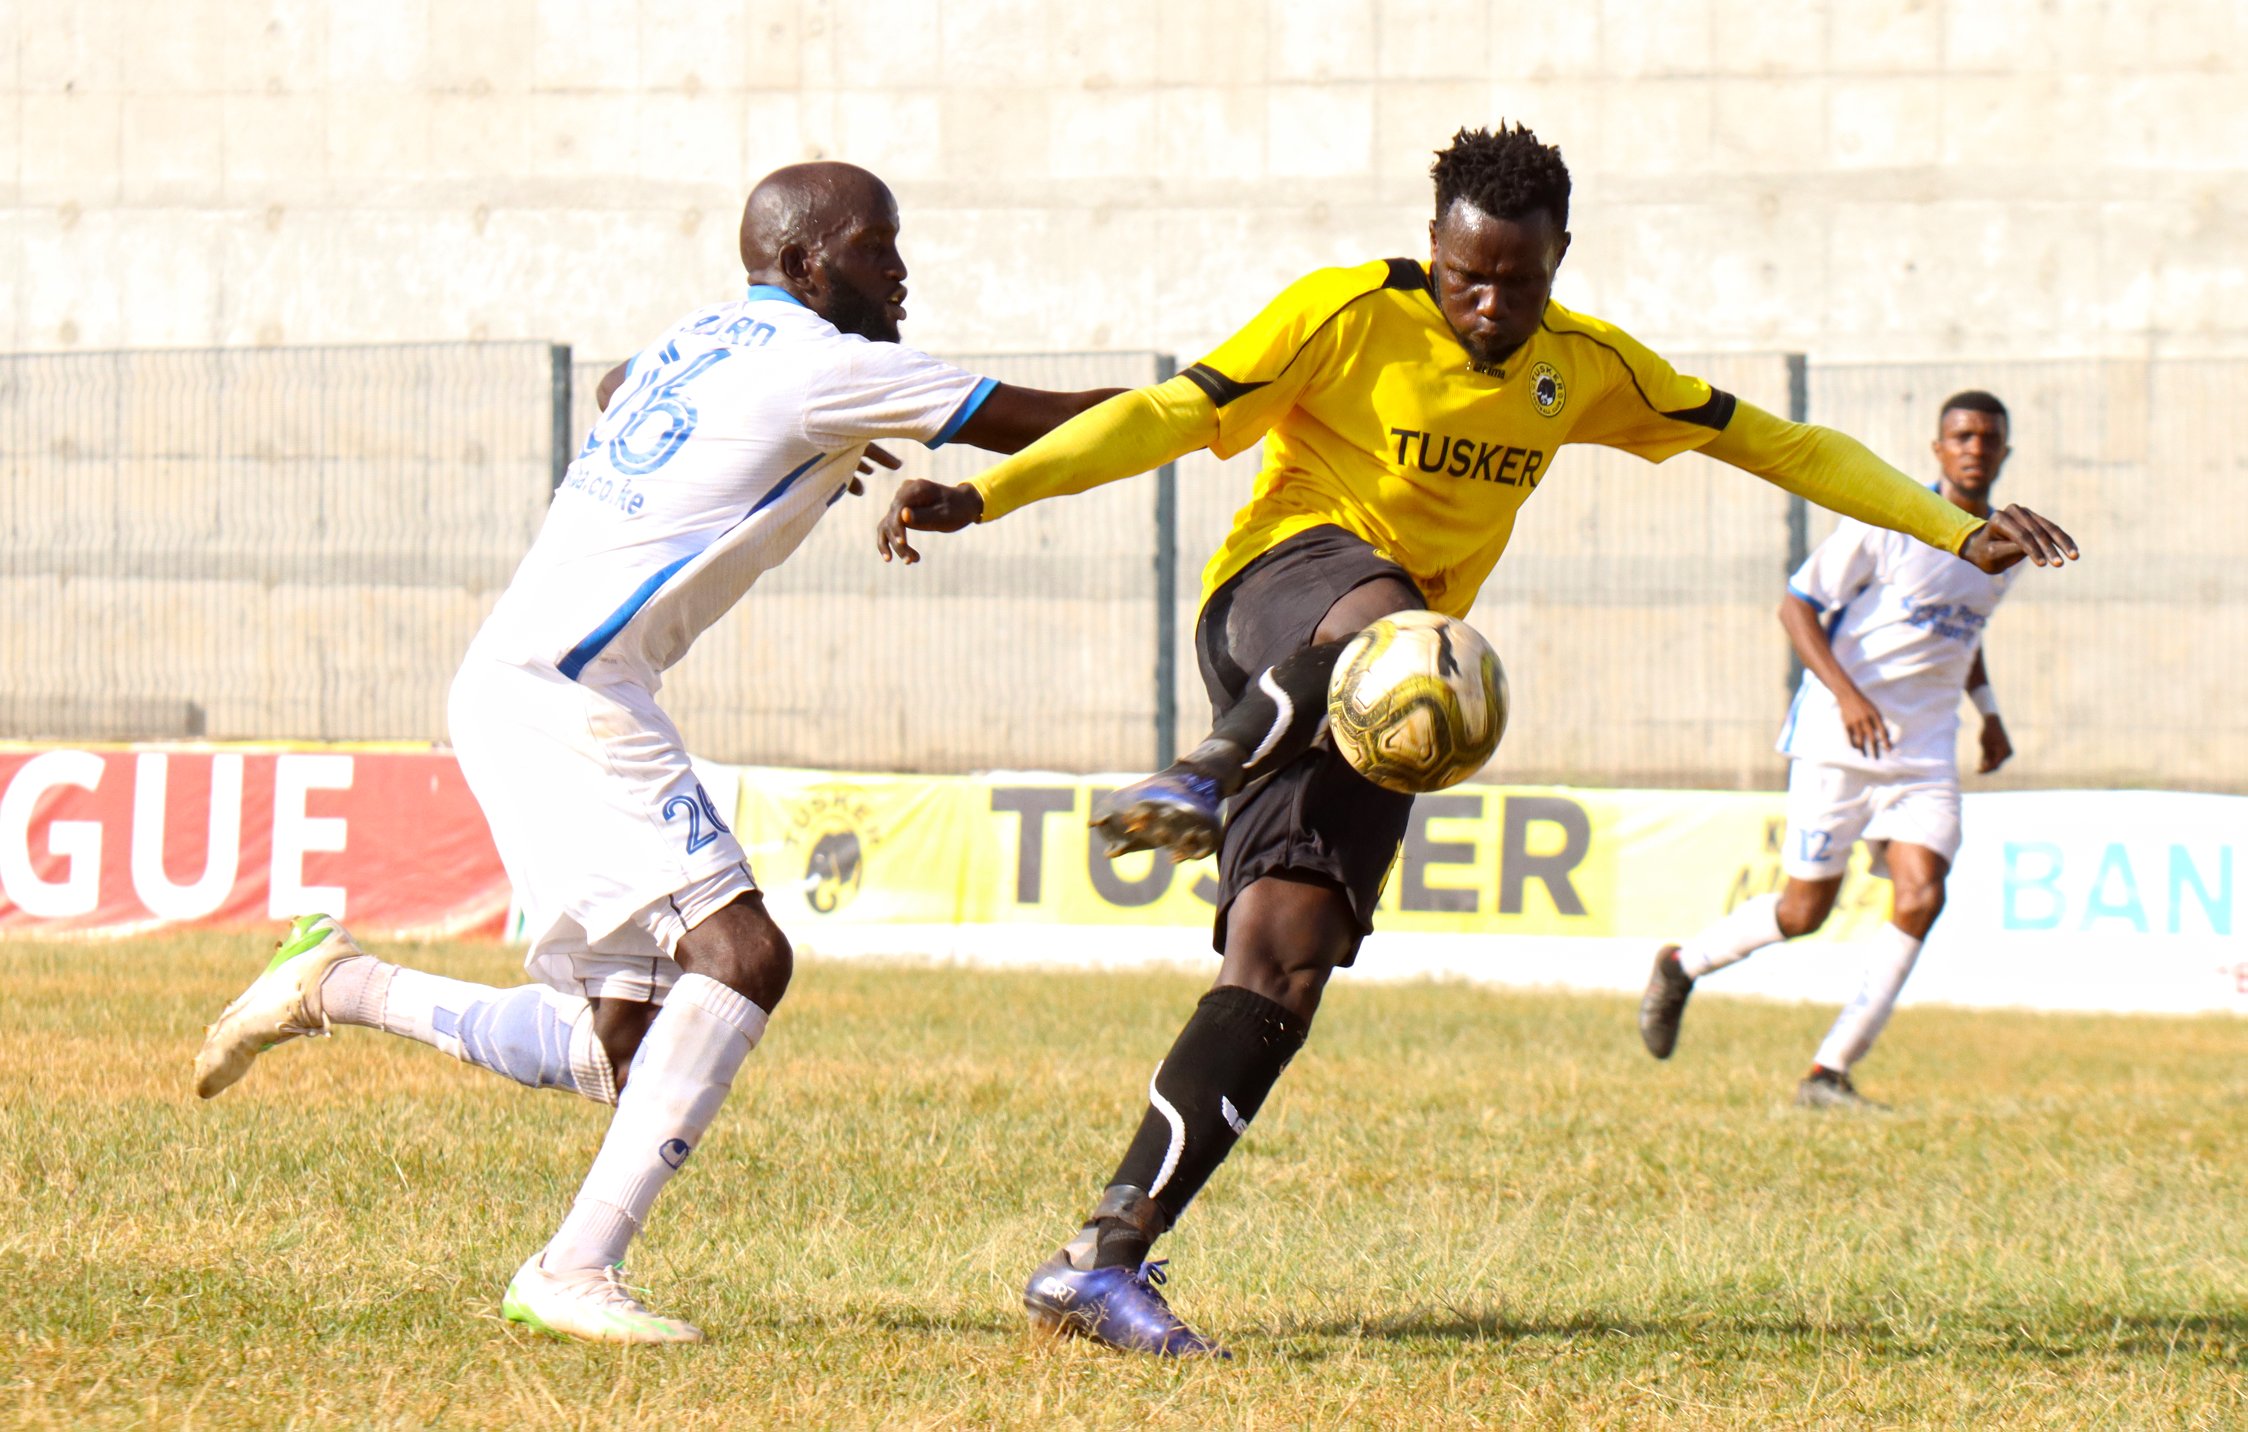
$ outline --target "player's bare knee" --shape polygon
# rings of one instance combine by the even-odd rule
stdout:
[[[1791,939],[1812,933],[1821,927],[1831,912],[1837,891],[1823,883],[1815,884],[1791,881],[1782,894],[1775,913],[1776,922],[1782,934]]]
[[[1272,998],[1279,1004],[1309,1021],[1315,1014],[1332,970],[1331,965],[1289,969],[1282,972],[1280,978],[1280,993]]]
[[[718,981],[769,1013],[776,1007],[791,981],[793,970],[793,946],[765,909],[761,896],[753,892],[739,897],[682,936],[675,953],[681,969]]]
[[[1217,983],[1244,988],[1268,998],[1308,1022],[1314,1017],[1328,978],[1351,951],[1353,932],[1330,921],[1274,919],[1265,911],[1265,917],[1234,921],[1229,925],[1227,944]]]
[[[1924,936],[1943,910],[1945,902],[1945,886],[1940,880],[1906,882],[1898,884],[1893,893],[1893,920],[1902,930]]]
[[[1277,1004],[1307,1022],[1314,1018],[1333,965],[1308,952],[1297,952],[1291,956],[1252,947],[1250,951],[1238,952],[1230,947],[1216,983],[1244,988]]]

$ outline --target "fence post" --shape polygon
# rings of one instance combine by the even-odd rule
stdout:
[[[1164,463],[1157,471],[1155,503],[1155,546],[1154,557],[1155,615],[1154,769],[1160,770],[1171,763],[1177,752],[1177,597],[1177,514],[1176,463]],[[1158,384],[1174,377],[1178,367],[1174,355],[1156,354],[1155,366]]]
[[[573,391],[572,386],[572,348],[565,344],[550,344],[551,431],[550,444],[551,491],[558,491],[564,480],[571,460]]]
[[[1808,557],[1808,504],[1801,495],[1789,494],[1787,510],[1787,566],[1782,580],[1790,579]],[[1807,354],[1786,354],[1789,387],[1788,416],[1790,421],[1800,423],[1809,422]],[[1790,643],[1787,687],[1790,699],[1800,686],[1805,669]]]

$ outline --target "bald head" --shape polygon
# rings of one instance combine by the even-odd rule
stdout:
[[[885,184],[874,174],[856,166],[838,162],[813,162],[782,167],[763,178],[748,196],[741,222],[739,241],[744,271],[755,281],[772,281],[789,247],[817,250],[854,226],[896,222],[896,202]]]
[[[899,217],[895,198],[878,176],[855,166],[834,161],[793,165],[775,171],[756,184],[745,205],[740,232],[740,254],[750,283],[780,287],[840,330],[876,341],[897,342],[904,309],[906,268],[897,248]]]

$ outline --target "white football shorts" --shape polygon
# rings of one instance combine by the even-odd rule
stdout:
[[[471,654],[451,685],[448,718],[457,759],[488,824],[527,921],[531,944],[524,965],[533,979],[570,994],[658,1002],[682,973],[672,957],[681,936],[724,905],[757,888],[742,848],[693,771],[678,731],[645,688],[629,681],[575,682],[549,666],[512,664]]]
[[[1852,848],[1858,840],[1897,841],[1930,849],[1949,862],[1955,860],[1961,840],[1960,790],[1955,772],[1891,776],[1797,759],[1792,762],[1786,801],[1787,831],[1781,866],[1788,877],[1807,880],[1830,879],[1843,874]],[[1873,873],[1886,876],[1886,865],[1877,859]]]

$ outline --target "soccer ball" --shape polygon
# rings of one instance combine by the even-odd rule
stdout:
[[[1350,639],[1337,660],[1328,691],[1329,731],[1336,747],[1350,765],[1375,784],[1404,793],[1427,793],[1458,783],[1479,770],[1491,757],[1504,731],[1508,710],[1508,686],[1499,658],[1482,636],[1461,620],[1427,611],[1403,611],[1375,622]]]

